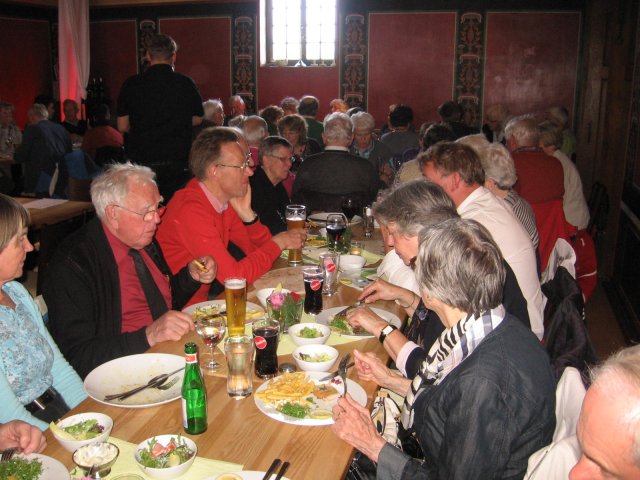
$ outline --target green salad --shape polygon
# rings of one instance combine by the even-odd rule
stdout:
[[[62,427],[62,430],[71,435],[76,440],[82,441],[91,439],[97,437],[104,431],[104,427],[98,423],[98,421],[94,419],[90,419],[82,422],[77,423],[67,427]]]
[[[19,457],[15,457],[8,462],[0,463],[0,479],[7,480],[37,480],[40,476],[43,470],[41,461],[37,459],[29,460]]]
[[[305,418],[309,412],[310,408],[309,406],[303,406],[299,404],[290,402],[286,402],[277,408],[280,412],[286,415],[297,418]]]
[[[326,353],[310,354],[299,353],[300,359],[307,362],[323,362],[331,360],[331,355]]]
[[[155,437],[147,442],[147,447],[137,451],[139,462],[144,466],[150,468],[167,468],[176,466],[181,464],[192,458],[195,453],[186,443],[183,437],[179,436],[170,440],[166,447],[157,441]]]
[[[315,328],[305,327],[298,332],[298,336],[302,338],[318,338],[322,336],[322,332],[321,332]]]

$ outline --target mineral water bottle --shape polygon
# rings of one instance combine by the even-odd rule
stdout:
[[[182,401],[183,425],[186,432],[190,434],[200,434],[207,430],[207,406],[206,391],[198,360],[196,343],[190,342],[185,344],[185,357],[186,363],[182,388]]]

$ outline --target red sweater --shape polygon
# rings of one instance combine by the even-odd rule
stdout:
[[[271,235],[267,227],[259,222],[246,227],[230,205],[221,215],[216,211],[207,198],[196,179],[192,179],[186,186],[175,194],[169,203],[156,237],[160,244],[167,263],[173,272],[177,272],[192,259],[205,255],[211,255],[218,265],[217,278],[222,284],[228,277],[242,277],[251,283],[268,271],[281,252],[277,244],[271,240]],[[227,251],[228,241],[232,241],[248,255],[240,261],[235,260]],[[189,301],[188,305],[207,300],[209,285],[203,285]]]
[[[531,205],[557,200],[562,200],[564,193],[564,175],[561,163],[554,157],[547,155],[540,149],[523,148],[512,153],[514,163],[518,180],[514,187],[515,191]]]

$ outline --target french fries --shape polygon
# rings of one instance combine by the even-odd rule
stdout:
[[[295,373],[286,373],[270,381],[265,390],[255,393],[256,397],[270,404],[275,405],[285,402],[292,402],[302,404],[307,404],[306,397],[310,396],[316,386],[313,381],[308,378],[304,372],[299,372]]]

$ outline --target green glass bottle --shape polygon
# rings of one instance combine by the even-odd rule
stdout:
[[[205,432],[208,426],[207,415],[207,404],[206,391],[198,360],[196,343],[190,342],[185,344],[185,357],[186,363],[182,388],[182,401],[183,425],[186,432],[190,434],[199,434]]]

